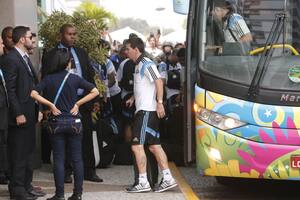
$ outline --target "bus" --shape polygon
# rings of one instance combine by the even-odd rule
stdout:
[[[193,135],[195,139],[195,153],[197,168],[206,175],[215,176],[219,181],[224,177],[295,180],[300,180],[300,58],[299,54],[300,46],[300,0],[222,0],[174,0],[174,11],[181,14],[186,13],[188,18],[187,33],[187,49],[185,75],[185,156],[187,162],[193,159]],[[228,39],[228,30],[233,23],[238,24],[242,19],[248,28],[252,40],[244,41],[240,38]],[[225,1],[226,11],[231,11],[220,18],[215,14]],[[229,21],[233,14],[237,17],[234,22]]]

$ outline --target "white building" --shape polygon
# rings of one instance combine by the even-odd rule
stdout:
[[[58,11],[63,11],[69,14],[68,10],[69,12],[68,6],[66,2],[66,0],[44,0],[42,4],[43,5],[42,7],[44,11],[48,15],[50,15],[53,11],[57,10]]]

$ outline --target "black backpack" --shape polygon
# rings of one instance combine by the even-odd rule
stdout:
[[[174,69],[170,70],[169,68],[169,64],[167,64],[167,75],[168,73],[167,87],[171,89],[175,89],[179,90],[181,86],[180,73],[180,69]]]
[[[133,91],[134,78],[133,73],[134,75],[135,63],[131,60],[129,60],[124,64],[122,78],[119,85],[121,85],[119,86],[127,91]]]
[[[106,119],[100,119],[98,128],[97,133],[99,149],[100,161],[98,167],[99,168],[104,168],[110,165],[113,161],[115,154],[115,148],[116,148],[114,139],[115,141],[114,135],[108,120]]]

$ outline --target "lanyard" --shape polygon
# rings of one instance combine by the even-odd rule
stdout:
[[[70,72],[68,72],[64,78],[57,92],[56,96],[54,100],[54,105],[56,105],[58,99],[64,85],[66,81],[70,74]]]
[[[0,74],[1,80],[3,84],[4,88],[6,84],[5,85],[5,81],[3,73],[1,69],[0,70]]]

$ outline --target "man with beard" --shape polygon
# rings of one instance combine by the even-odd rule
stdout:
[[[35,147],[35,125],[38,119],[38,107],[34,100],[30,97],[30,93],[38,81],[37,76],[28,55],[28,51],[32,44],[32,35],[29,27],[22,26],[18,26],[13,29],[12,38],[15,45],[4,58],[3,71],[6,82],[8,97],[10,105],[9,109],[8,146],[10,159],[10,172],[9,191],[12,199],[21,200],[31,200],[46,194],[36,190],[31,184],[33,175],[33,163]]]

